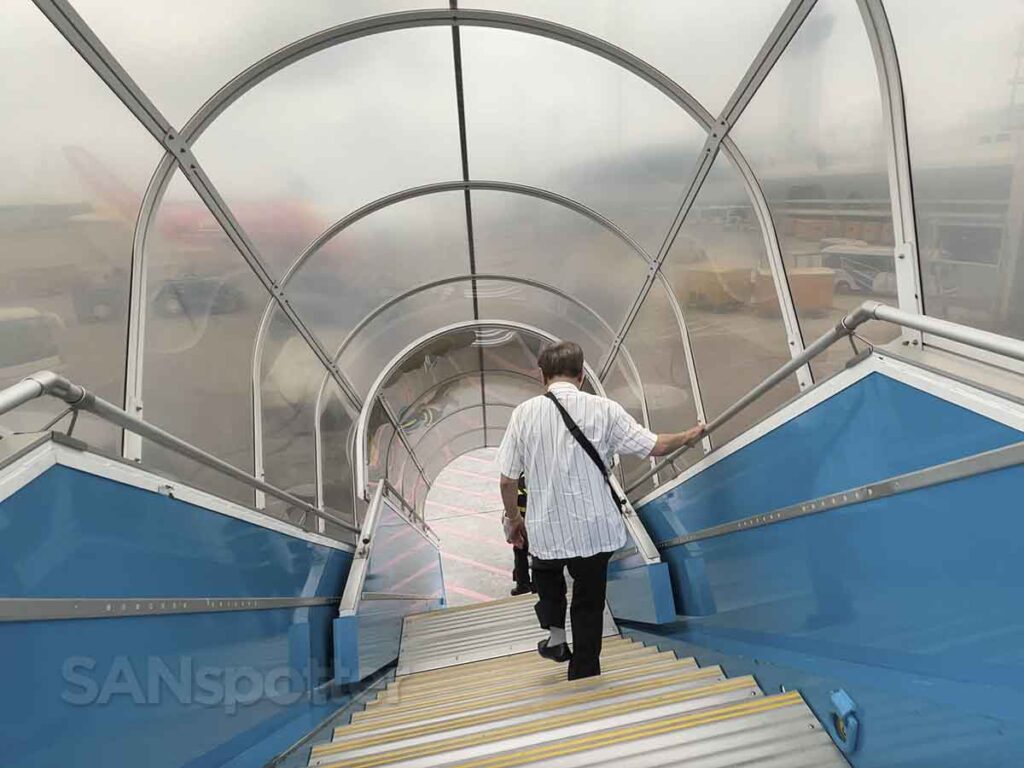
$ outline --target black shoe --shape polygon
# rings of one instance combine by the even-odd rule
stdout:
[[[547,638],[540,641],[537,646],[538,652],[542,657],[559,663],[563,663],[568,661],[573,657],[567,643],[563,643],[549,647]]]
[[[511,596],[516,596],[528,593],[535,593],[536,589],[532,583],[517,583],[511,591]]]

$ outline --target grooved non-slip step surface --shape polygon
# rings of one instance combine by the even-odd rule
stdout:
[[[493,603],[425,614],[406,620],[398,676],[347,725],[335,729],[332,740],[311,749],[311,766],[439,768],[600,767],[659,768],[663,766],[793,768],[848,765],[797,691],[766,697],[752,676],[729,678],[719,666],[699,667],[695,662],[619,636],[607,616],[601,677],[567,682],[565,666],[540,658],[534,647],[544,632],[537,629],[533,608],[535,597],[528,595]]]
[[[419,614],[409,617],[404,624],[397,674],[400,676],[511,655],[535,650],[537,643],[548,634],[538,626],[534,609],[536,598],[532,593],[487,603]],[[610,614],[606,609],[603,634],[607,637],[617,635],[617,630]],[[571,626],[566,627],[571,641]]]

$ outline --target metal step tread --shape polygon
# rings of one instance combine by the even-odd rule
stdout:
[[[689,678],[649,679],[641,682],[556,697],[526,707],[517,701],[512,705],[466,715],[455,719],[408,725],[402,728],[356,735],[337,729],[332,744],[336,749],[332,754],[334,758],[351,758],[474,734],[486,731],[501,733],[503,729],[527,723],[542,721],[553,727],[565,717],[584,714],[594,718],[615,710],[624,711],[630,707],[647,707],[655,703],[670,703],[674,698],[683,699],[673,694],[691,691],[695,700],[700,695],[711,695],[741,687],[736,681],[726,681],[720,670],[710,669],[689,673]]]
[[[473,675],[490,675],[512,669],[521,669],[532,666],[541,667],[552,664],[539,655],[536,648],[493,658],[482,658],[476,662],[471,662],[453,667],[444,667],[434,670],[426,670],[413,675],[404,675],[389,682],[388,688],[393,688],[432,684],[436,681],[445,679],[460,680]],[[601,646],[601,654],[647,647],[642,643],[616,635],[602,639]]]
[[[378,694],[378,699],[394,698],[395,693],[413,695],[417,692],[428,691],[467,689],[485,683],[496,684],[502,680],[551,670],[551,661],[540,656],[535,647],[533,650],[487,660],[485,666],[477,666],[480,662],[435,670],[427,673],[410,675],[397,678]],[[653,658],[661,654],[657,649],[637,643],[609,643],[602,651],[601,659]],[[443,671],[447,674],[432,674]]]
[[[429,763],[432,768],[592,768],[665,768],[682,765],[693,768],[849,768],[847,763],[798,693],[791,692],[645,722],[502,752],[467,756],[456,755]],[[408,765],[423,768],[428,764],[418,761]]]
[[[536,623],[534,608],[537,601],[537,596],[531,594],[513,598],[507,604],[500,601],[487,604],[487,608],[474,607],[475,611],[451,617],[446,614],[459,609],[446,609],[411,615],[404,620],[403,635],[408,638],[425,637],[455,630],[523,620],[531,620]]]
[[[567,682],[565,665],[542,659],[535,646],[547,634],[537,626],[534,594],[484,604],[417,615],[404,620],[397,677],[345,725],[334,729],[331,741],[314,746],[308,764],[317,767],[377,768],[399,765],[409,768],[663,768],[684,764],[689,768],[812,768],[848,765],[798,692],[765,696],[752,676],[729,678],[718,665],[700,669],[693,659],[676,659],[675,654],[620,636],[606,609],[601,677]]]
[[[600,704],[588,709],[554,714],[506,726],[446,734],[441,738],[374,752],[370,749],[360,750],[359,756],[347,755],[342,763],[350,768],[369,768],[397,763],[417,764],[425,758],[461,752],[501,752],[507,749],[521,749],[542,743],[627,725],[633,725],[658,718],[722,706],[728,703],[763,696],[753,677],[745,676],[692,689],[652,693],[640,699]],[[345,741],[316,746],[311,753],[310,765],[328,765],[349,751]]]
[[[537,601],[536,594],[526,594],[481,604],[418,614],[407,617],[403,623],[398,666],[396,674],[400,677],[448,667],[469,664],[535,650],[537,643],[548,634],[539,627],[534,609]],[[603,631],[605,637],[616,637],[618,633],[613,617],[606,606]],[[571,624],[566,629],[571,643]],[[571,589],[567,599],[571,600]]]
[[[495,670],[506,669],[512,660],[518,665],[524,662],[548,663],[536,654],[536,649],[493,659],[486,659],[456,666],[425,671],[412,675],[404,676],[390,682],[390,686],[406,685],[416,681],[430,681],[447,678],[461,678],[467,675],[483,672],[488,674]],[[616,648],[627,648],[648,647],[643,644],[626,637],[616,635],[603,639],[602,654],[606,653]]]
[[[474,686],[450,691],[445,690],[423,691],[407,695],[398,690],[388,696],[369,703],[356,720],[360,722],[368,718],[386,717],[417,711],[421,712],[434,711],[441,707],[460,704],[478,705],[497,696],[513,697],[527,691],[539,694],[558,690],[568,683],[564,666],[551,665],[547,670],[540,670],[522,674],[518,678],[514,675],[491,682],[483,681]],[[691,659],[678,660],[670,653],[649,655],[625,654],[619,657],[608,659],[604,665],[604,678],[621,672],[630,675],[646,674],[655,669],[667,670],[680,667],[695,669],[697,664]]]
[[[666,666],[660,664],[645,668],[628,668],[594,678],[566,682],[562,685],[538,686],[517,690],[513,694],[516,703],[515,714],[531,711],[532,707],[554,702],[570,704],[580,701],[589,701],[593,693],[614,692],[627,693],[634,690],[643,690],[646,685],[668,685],[724,680],[726,676],[719,666],[698,668],[685,664]],[[375,710],[372,716],[336,728],[333,735],[334,739],[361,737],[368,734],[395,733],[409,728],[442,725],[465,717],[483,715],[494,712],[508,713],[509,692],[501,692],[463,702],[455,702],[442,707],[432,707],[403,712],[399,714],[376,714],[387,710]]]
[[[441,610],[410,615],[406,620],[408,624],[419,626],[434,624],[475,614],[479,612],[490,613],[507,607],[516,606],[524,604],[531,605],[536,601],[536,595],[531,592],[526,594],[470,605],[447,608]]]

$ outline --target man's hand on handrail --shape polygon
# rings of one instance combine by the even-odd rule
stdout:
[[[703,423],[699,423],[693,427],[680,433],[669,433],[657,435],[657,441],[650,455],[656,457],[665,456],[685,446],[691,446],[704,436],[707,428]]]

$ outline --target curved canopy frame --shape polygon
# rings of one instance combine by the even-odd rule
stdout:
[[[402,413],[406,413],[414,409],[427,400],[440,388],[453,384],[462,379],[476,377],[480,374],[481,370],[470,370],[460,372],[439,381],[423,391],[412,401],[405,408]],[[516,370],[488,368],[482,369],[482,374],[501,377],[518,378],[524,381],[533,383],[540,387],[540,381],[528,374]]]
[[[286,289],[289,282],[324,246],[351,226],[373,214],[405,201],[431,195],[455,191],[476,190],[498,191],[543,200],[570,210],[599,225],[626,245],[629,251],[644,261],[650,270],[654,262],[650,254],[632,237],[608,218],[576,200],[549,190],[522,184],[489,180],[470,180],[441,182],[409,188],[377,199],[331,224],[307,246],[289,267],[281,281],[282,289]],[[423,291],[460,280],[504,280],[529,285],[552,293],[578,306],[601,323],[614,340],[616,332],[601,316],[598,311],[551,285],[518,277],[475,273],[471,275],[448,278],[416,286],[378,306],[364,317],[348,334],[333,355],[333,361],[339,362],[344,351],[373,319],[391,307]],[[258,475],[263,470],[260,381],[264,344],[277,303],[271,298],[267,302],[254,343],[252,381],[253,391],[256,470]],[[678,325],[698,417],[704,420],[704,411],[683,312],[663,273],[657,271],[657,277]],[[642,411],[645,423],[649,426],[649,413],[640,376],[634,358],[623,348],[626,365],[640,388]],[[603,376],[607,376],[611,360],[608,367],[602,366]],[[412,446],[405,447],[412,452]]]
[[[629,251],[644,261],[653,270],[654,259],[632,236],[605,216],[576,200],[549,190],[517,183],[487,180],[441,182],[409,188],[380,198],[341,218],[329,226],[309,244],[290,266],[280,282],[283,291],[297,272],[334,238],[362,219],[396,204],[421,197],[455,191],[498,191],[543,200],[568,209],[599,225],[626,245]],[[694,369],[683,312],[663,273],[657,271],[658,280],[675,317],[687,356],[688,369]],[[276,302],[269,297],[254,342],[254,375],[258,375],[263,346]],[[343,350],[372,318],[397,302],[391,301],[381,305],[366,316],[350,333],[333,359],[337,362]],[[700,402],[699,388],[695,379],[691,383],[696,401]],[[561,296],[585,308],[584,304],[575,300],[567,293],[559,292]],[[534,282],[534,286],[557,292],[556,287]],[[605,376],[612,363],[602,360],[602,371]],[[479,279],[499,279],[498,275],[490,276],[477,273]],[[409,297],[415,293],[407,292],[394,299]],[[600,318],[599,311],[587,309],[591,313]],[[602,320],[603,324],[611,330],[614,338],[616,332]],[[527,282],[521,278],[510,277],[507,279]]]
[[[425,196],[455,191],[474,190],[499,191],[544,200],[568,209],[599,225],[624,243],[630,251],[652,268],[655,260],[636,240],[612,221],[593,209],[573,199],[546,189],[516,183],[486,180],[440,182],[409,188],[380,198],[341,218],[329,226],[309,244],[290,266],[281,280],[281,289],[285,289],[296,273],[328,243],[358,221],[398,203]],[[676,319],[685,347],[689,351],[684,316],[674,293],[659,270],[658,279]],[[270,297],[261,320],[254,344],[253,359],[261,357],[263,345],[276,302]],[[351,331],[342,348],[377,314],[396,302],[387,302],[371,312]],[[561,291],[562,298],[567,298],[582,307],[587,306]],[[481,279],[501,279],[499,275],[477,275]],[[692,358],[687,358],[688,367],[693,368]],[[588,311],[600,318],[600,314],[595,310]],[[333,356],[336,362],[340,356],[340,351]],[[545,284],[535,281],[534,286],[539,287]],[[549,286],[550,290],[557,291],[557,287]],[[406,293],[401,298],[414,294]]]
[[[364,328],[382,313],[411,297],[441,286],[461,282],[497,281],[525,285],[544,291],[576,306],[600,324],[612,338],[616,332],[596,310],[569,294],[543,282],[521,277],[475,273],[453,276],[421,284],[391,298],[366,315],[360,323],[352,329],[333,354],[332,360],[339,361],[346,350]],[[253,351],[252,386],[253,419],[255,468],[257,476],[262,476],[264,469],[262,410],[262,365],[264,346],[261,342]],[[624,345],[621,350],[624,363],[638,390],[643,423],[650,427],[649,410],[640,373],[633,357]],[[412,445],[408,444],[400,427],[400,415],[391,413],[386,404],[382,401],[392,425],[417,465],[419,461]],[[316,400],[320,401],[331,376],[325,371]],[[553,335],[534,333],[549,341],[558,341]],[[372,389],[365,402],[373,404],[376,397]],[[273,314],[271,306],[270,313],[264,317],[267,327]],[[257,496],[257,506],[263,505],[263,496]],[[593,378],[597,387],[600,380],[596,373]],[[266,337],[264,329],[263,335],[259,337],[262,342]],[[506,324],[512,321],[502,320]],[[319,414],[319,405],[315,412]]]
[[[653,262],[659,268],[685,219],[717,154],[724,153],[741,175],[763,235],[792,355],[799,355],[803,344],[772,216],[756,176],[729,136],[730,130],[815,5],[815,0],[792,0],[717,119],[678,84],[636,56],[604,40],[563,25],[510,13],[456,9],[411,11],[368,18],[332,27],[287,45],[244,70],[215,93],[179,131],[171,125],[66,0],[32,0],[42,12],[165,150],[143,198],[134,232],[124,407],[142,417],[142,371],[146,286],[145,244],[159,204],[175,170],[181,170],[257,277],[352,404],[363,405],[325,349],[290,306],[282,285],[270,274],[250,240],[190,150],[205,129],[240,96],[282,68],[316,52],[352,40],[399,29],[438,26],[480,26],[532,34],[575,46],[616,64],[653,86],[687,112],[707,132],[707,140],[676,216]],[[876,62],[889,155],[889,186],[896,240],[897,287],[901,309],[914,313],[923,313],[907,133],[899,63],[883,0],[857,0]],[[606,374],[655,280],[664,279],[658,269],[653,269],[606,358]],[[123,455],[139,460],[142,441],[125,432]],[[801,386],[812,384],[809,367],[797,372]],[[904,343],[933,342],[915,337]]]
[[[520,277],[475,273],[436,280],[421,284],[391,298],[366,315],[361,323],[355,327],[343,341],[335,353],[334,359],[339,362],[345,350],[365,327],[377,316],[413,296],[447,284],[459,282],[476,282],[493,280],[499,282],[509,282],[531,286],[550,293],[578,307],[595,320],[613,337],[615,331],[596,310],[569,294],[542,282]],[[642,419],[645,426],[650,426],[649,410],[642,379],[633,357],[626,347],[622,346],[622,356],[633,382],[638,387]],[[588,377],[592,379],[596,388],[600,388],[603,379],[597,374],[590,376],[590,367],[587,363]],[[542,334],[534,334],[553,342],[559,341],[556,337],[546,333]],[[407,444],[406,447],[417,462],[414,447]],[[326,373],[322,387],[326,385],[328,378]],[[402,434],[400,426],[396,428],[396,434]],[[506,324],[512,321],[502,320]],[[368,398],[367,402],[373,402]]]
[[[381,370],[369,391],[358,419],[355,440],[355,480],[356,493],[368,498],[366,463],[368,452],[368,429],[370,416],[384,388],[395,373],[409,357],[436,339],[461,331],[478,328],[501,328],[523,332],[552,343],[557,343],[560,339],[541,329],[527,324],[497,319],[481,319],[464,321],[440,328],[422,336],[405,347]],[[604,389],[596,372],[589,364],[585,363],[585,375],[599,395],[604,395]],[[424,477],[428,483],[433,479]],[[395,426],[396,431],[400,431],[400,426]]]
[[[414,450],[420,448],[422,443],[429,437],[434,430],[438,428],[446,421],[461,414],[477,409],[482,409],[483,405],[478,404],[469,405],[463,406],[448,413],[436,422],[431,425],[418,439],[413,445]],[[513,409],[519,404],[498,402],[492,402],[486,407],[493,407],[509,409]],[[390,455],[391,448],[394,444],[394,437],[393,435],[388,444],[387,454]],[[490,430],[488,427],[481,427],[485,432]],[[432,482],[432,478],[428,478],[428,482]],[[486,445],[484,447],[491,447]]]
[[[193,185],[208,191],[213,188],[189,150],[213,120],[245,93],[282,68],[319,51],[353,40],[400,29],[436,26],[474,26],[504,29],[540,36],[580,48],[624,68],[667,96],[708,132],[709,138],[694,178],[656,260],[660,267],[706,174],[720,149],[740,170],[764,236],[793,356],[802,351],[803,341],[782,265],[781,252],[767,201],[749,166],[727,135],[731,122],[718,120],[683,87],[640,58],[611,43],[578,30],[541,19],[504,12],[452,9],[399,12],[339,25],[289,44],[243,71],[215,93],[177,133],[172,130],[160,138],[169,150],[156,168],[141,205],[133,245],[133,277],[130,313],[129,368],[126,378],[126,399],[141,413],[142,393],[142,355],[145,285],[145,243],[157,209],[176,167],[181,168]],[[239,236],[233,239],[251,265],[255,261],[265,280],[271,279],[268,291],[327,367],[355,407],[362,403],[340,370],[290,307],[283,284],[272,280],[256,251],[218,195],[202,196],[209,206],[221,208],[218,218]],[[607,374],[635,316],[661,271],[652,270],[614,342],[600,373]],[[804,2],[802,16],[791,8],[772,36],[784,40],[778,54],[814,4]],[[749,72],[737,92],[749,93],[745,100],[734,96],[727,108],[730,117],[737,116],[759,83]],[[767,72],[774,60],[767,44],[750,70]],[[126,436],[125,455],[137,453],[140,446]],[[809,368],[801,373],[801,386],[811,384]]]

